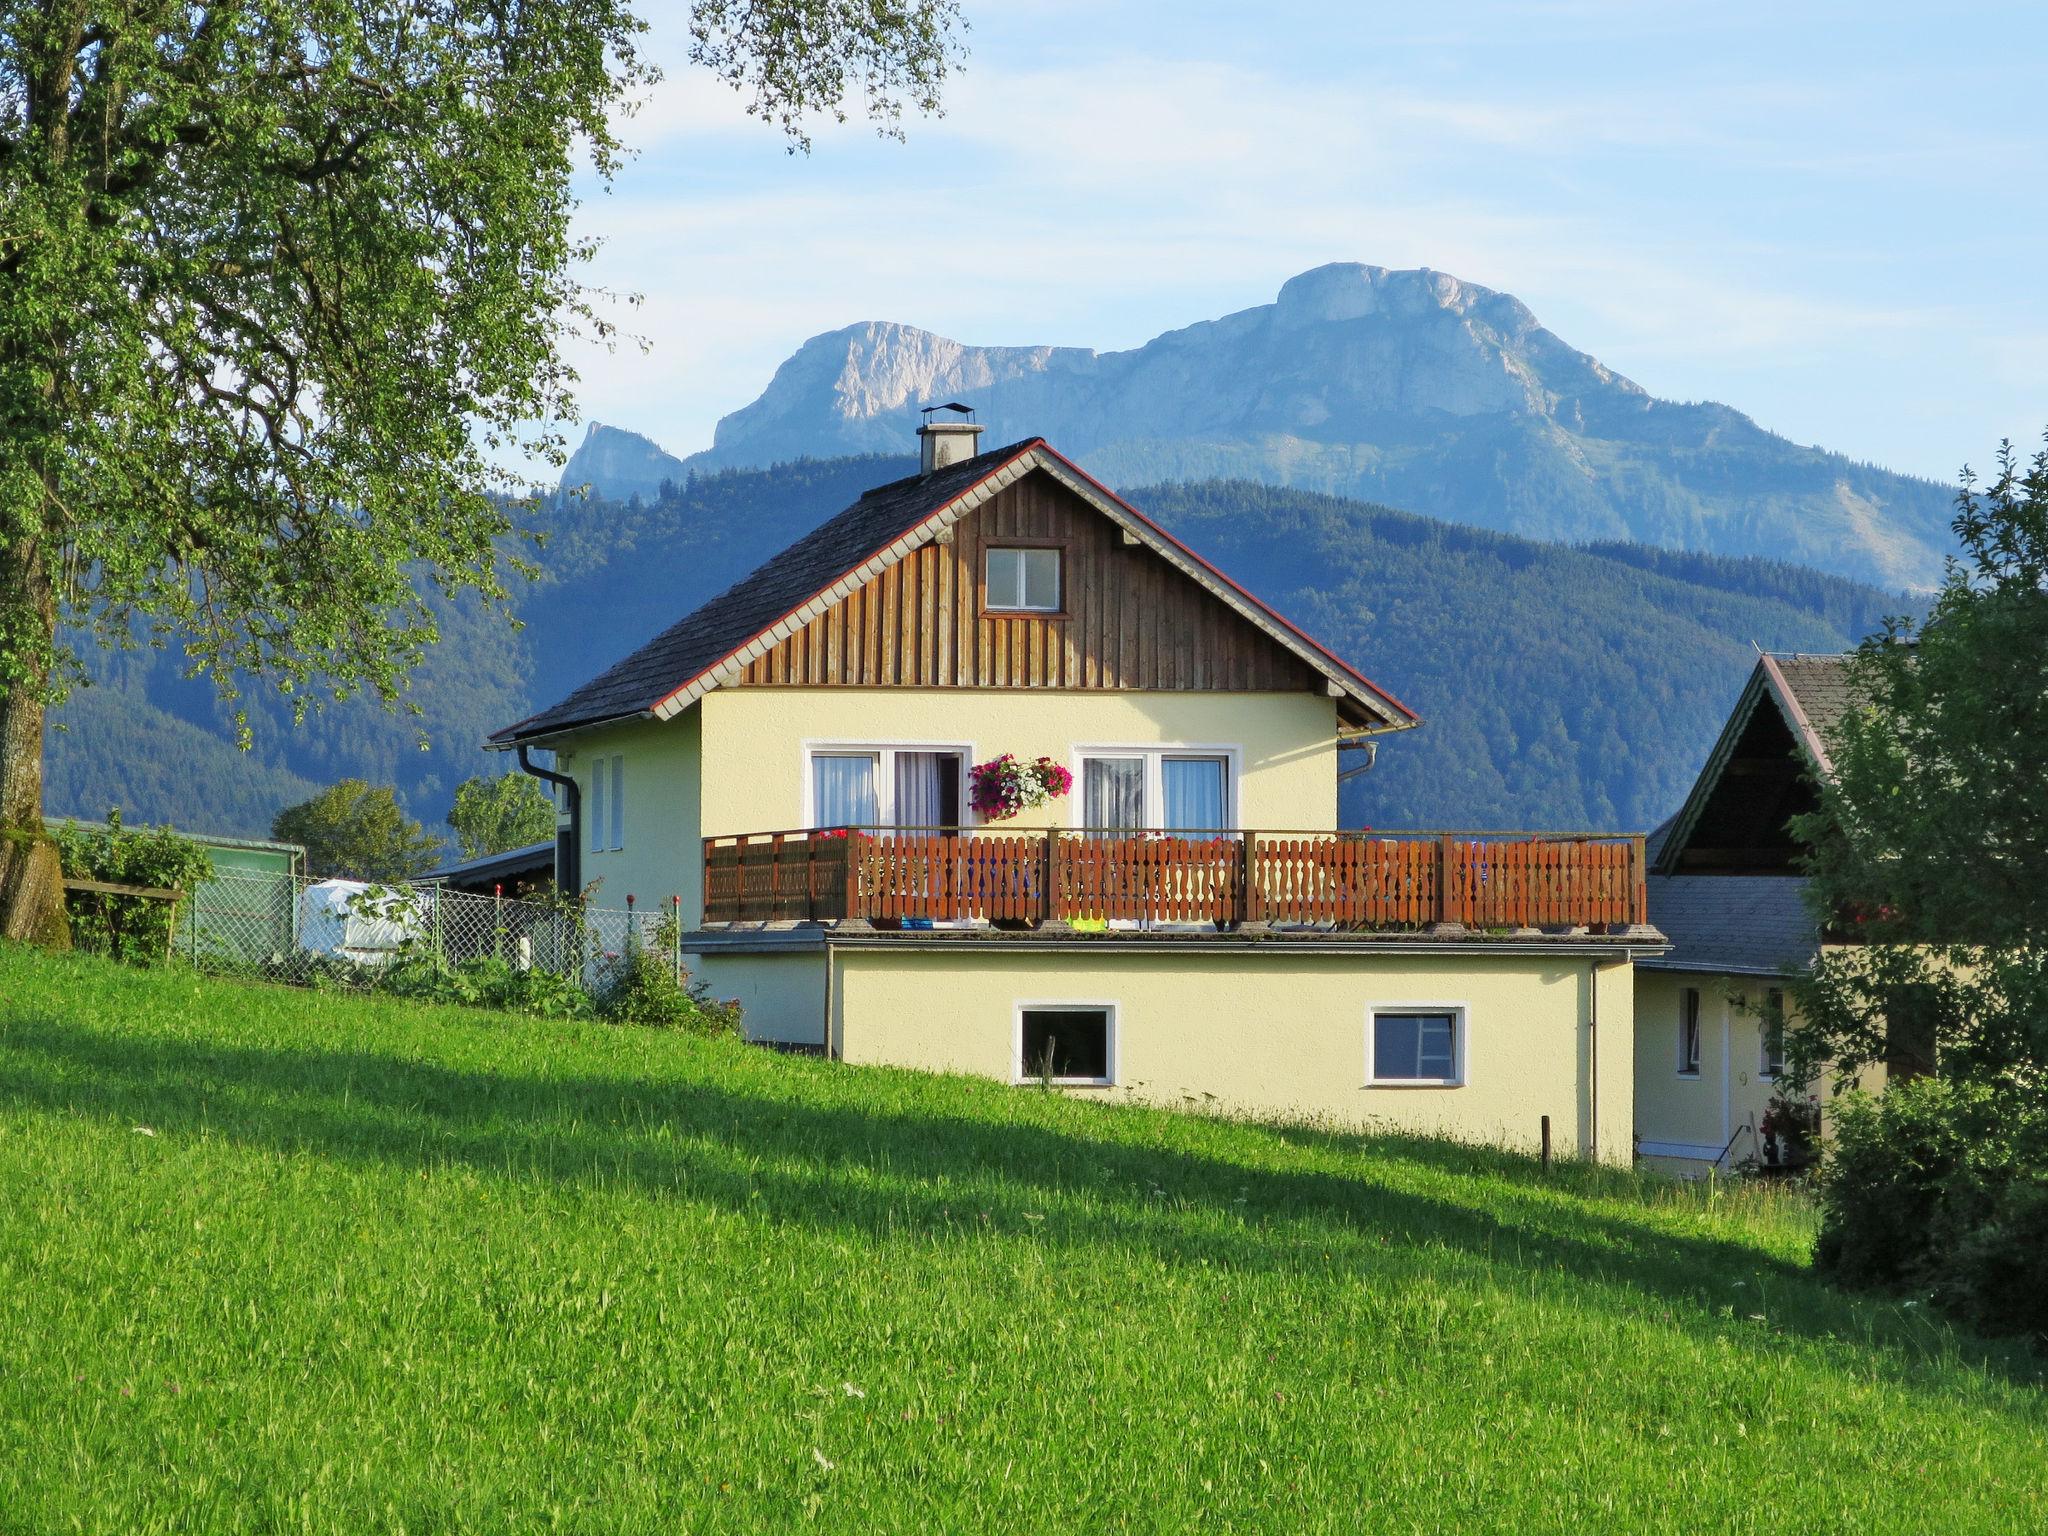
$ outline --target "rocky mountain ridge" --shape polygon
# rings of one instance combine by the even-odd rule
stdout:
[[[563,483],[589,482],[606,495],[648,494],[659,477],[847,454],[905,452],[922,405],[957,398],[977,407],[993,442],[1040,434],[1113,485],[1235,478],[1354,497],[1549,541],[1625,540],[1669,548],[1792,560],[1893,588],[1932,585],[1948,542],[1951,489],[1789,442],[1724,404],[1664,401],[1555,336],[1515,297],[1439,272],[1338,263],[1289,279],[1273,302],[1170,332],[1127,352],[1048,346],[975,347],[899,322],[867,321],[809,339],[780,367],[758,399],[719,421],[711,449],[679,460],[635,435],[594,427]]]

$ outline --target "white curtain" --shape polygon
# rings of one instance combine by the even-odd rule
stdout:
[[[1203,831],[1224,829],[1228,825],[1226,801],[1226,765],[1223,759],[1174,757],[1162,760],[1163,824],[1168,831]]]
[[[1137,757],[1098,757],[1085,759],[1083,767],[1084,817],[1087,827],[1097,829],[1136,830],[1144,826],[1143,803],[1144,759]]]
[[[814,824],[820,827],[871,826],[880,823],[876,778],[877,760],[875,754],[818,754],[813,757],[814,785]]]
[[[951,804],[958,798],[947,791],[958,783],[959,759],[958,754],[918,751],[895,753],[895,806],[894,821],[897,826],[927,828],[947,825],[959,819]]]

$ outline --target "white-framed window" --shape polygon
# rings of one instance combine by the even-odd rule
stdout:
[[[1077,749],[1077,794],[1073,796],[1073,825],[1106,830],[1212,831],[1236,828],[1239,749],[1225,746],[1102,746]]]
[[[610,754],[591,758],[584,810],[588,831],[588,847],[591,852],[619,851],[623,848],[625,792],[623,754]]]
[[[1760,1024],[1760,1076],[1766,1079],[1775,1079],[1783,1073],[1785,1064],[1784,1047],[1784,995],[1782,989],[1772,988],[1767,991],[1765,1012]]]
[[[1019,1083],[1050,1083],[1057,1086],[1113,1086],[1117,1076],[1117,1005],[1111,1002],[1059,1001],[1023,1001],[1015,1004],[1013,1028],[1014,1080]]]
[[[1681,991],[1677,1036],[1676,1070],[1679,1076],[1698,1077],[1701,1069],[1701,1022],[1700,1018],[1701,996],[1699,989],[1687,987]]]
[[[806,742],[805,747],[805,825],[812,827],[867,826],[951,827],[963,825],[966,806],[966,773],[972,750],[970,744]]]
[[[1466,1081],[1466,1008],[1461,1004],[1378,1005],[1368,1012],[1365,1043],[1367,1086],[1422,1087],[1458,1087]]]
[[[1012,546],[991,546],[985,550],[984,575],[984,606],[993,612],[1056,613],[1062,611],[1063,595],[1062,551],[1059,547]]]

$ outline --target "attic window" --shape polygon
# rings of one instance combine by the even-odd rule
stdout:
[[[1063,589],[1062,552],[1058,547],[991,547],[986,550],[984,607],[993,612],[1056,613],[1061,610]]]

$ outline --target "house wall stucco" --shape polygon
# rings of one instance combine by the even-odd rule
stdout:
[[[1116,1086],[1062,1090],[1179,1107],[1434,1134],[1534,1151],[1547,1113],[1558,1155],[1585,1155],[1593,1110],[1588,1025],[1597,977],[1600,1153],[1604,1160],[1627,1162],[1633,1135],[1633,986],[1626,962],[1594,967],[1585,958],[1472,955],[1386,956],[1112,952],[951,953],[844,946],[835,951],[832,969],[835,1044],[845,1060],[1015,1079],[1015,1009],[1020,1002],[1113,1003],[1117,1009]],[[1364,1038],[1372,1007],[1418,1004],[1462,1005],[1466,1009],[1464,1083],[1456,1087],[1367,1087]]]
[[[950,690],[757,688],[718,690],[695,706],[703,715],[702,820],[707,836],[786,829],[805,825],[805,744],[961,744],[977,762],[1008,752],[1028,760],[1044,754],[1075,769],[1077,748],[1103,745],[1229,747],[1239,752],[1237,824],[1257,828],[1325,830],[1336,828],[1336,705],[1328,696],[1308,693],[1096,692],[1005,689]],[[1080,816],[1078,784],[1075,793],[1001,824],[1017,828],[1070,825]]]

